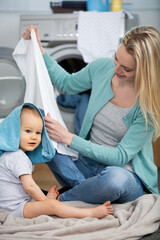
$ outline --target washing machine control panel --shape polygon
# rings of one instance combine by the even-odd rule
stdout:
[[[31,25],[37,26],[40,34],[41,41],[75,41],[77,40],[78,20],[78,15],[77,13],[73,13],[69,14],[70,13],[64,14],[58,13],[58,14],[38,15],[21,15],[20,20],[20,36],[30,24]]]

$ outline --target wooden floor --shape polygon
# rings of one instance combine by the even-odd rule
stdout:
[[[33,178],[40,188],[44,190],[49,190],[53,185],[57,185],[58,189],[62,187],[60,185],[57,181],[50,170],[48,166],[44,163],[40,164],[36,164],[35,166],[32,174]]]

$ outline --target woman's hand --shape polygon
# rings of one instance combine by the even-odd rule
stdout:
[[[34,29],[38,43],[42,54],[43,56],[45,54],[45,50],[43,48],[41,44],[41,42],[39,34],[37,27],[35,27],[31,25],[27,28],[26,29],[25,31],[22,35],[22,37],[27,40],[31,39],[31,30]]]
[[[47,116],[44,117],[45,125],[46,129],[48,133],[49,137],[57,142],[63,143],[67,145],[68,146],[70,146],[72,142],[73,138],[74,135],[66,130],[60,123],[55,120],[52,119],[49,113],[48,112]]]

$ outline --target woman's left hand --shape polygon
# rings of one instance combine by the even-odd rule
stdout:
[[[73,138],[74,135],[66,130],[58,121],[52,119],[49,113],[46,114],[48,115],[44,117],[45,125],[46,129],[48,133],[49,137],[57,142],[63,143],[69,146],[71,145]]]

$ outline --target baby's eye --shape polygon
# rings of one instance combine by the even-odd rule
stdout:
[[[30,130],[26,130],[27,134],[28,133],[32,132]]]
[[[40,135],[42,133],[40,132],[36,132],[37,135]]]

